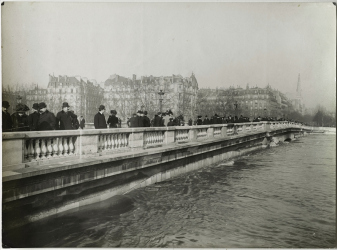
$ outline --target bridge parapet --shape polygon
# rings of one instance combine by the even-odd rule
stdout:
[[[292,122],[282,121],[277,121],[273,122],[256,122],[229,124],[220,124],[193,126],[165,127],[135,128],[119,128],[91,130],[42,131],[36,132],[26,132],[2,133],[3,141],[3,170],[9,167],[17,166],[19,168],[25,167],[25,164],[30,164],[42,165],[49,162],[62,161],[86,158],[92,156],[96,156],[110,154],[117,152],[161,146],[174,143],[184,143],[214,139],[229,138],[233,136],[267,132],[280,129],[289,128],[303,128],[305,127]]]

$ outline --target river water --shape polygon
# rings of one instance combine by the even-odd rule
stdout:
[[[186,248],[196,247],[221,248],[253,248],[257,247],[280,248],[330,248],[336,246],[336,154],[335,135],[310,135],[293,142],[262,150],[229,162],[223,162],[215,166],[207,166],[194,172],[190,172],[167,181],[133,191],[119,198],[123,201],[118,207],[111,199],[84,207],[77,211],[70,211],[31,224],[15,230],[3,238],[4,243],[16,247],[144,247],[149,248],[153,247]]]

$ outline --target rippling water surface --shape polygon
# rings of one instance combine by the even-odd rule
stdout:
[[[87,206],[75,212],[68,212],[29,225],[16,230],[5,236],[5,242],[13,246],[38,247],[213,247],[242,248],[251,247],[296,248],[318,248],[335,247],[336,237],[336,163],[335,135],[308,135],[288,144],[283,144],[277,147],[266,149],[230,162],[224,162],[214,166],[206,166],[202,169],[182,175],[171,180],[134,191],[120,198],[121,203],[117,207],[113,199]]]

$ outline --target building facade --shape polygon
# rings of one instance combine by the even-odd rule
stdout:
[[[102,88],[96,84],[95,80],[88,80],[87,78],[78,76],[69,77],[65,75],[56,77],[49,75],[49,81],[46,89],[36,87],[26,93],[27,104],[30,108],[35,103],[45,102],[47,105],[47,109],[55,114],[62,110],[62,102],[68,102],[71,111],[72,109],[77,116],[82,115],[87,122],[93,122],[94,115],[98,112],[98,108],[104,97]]]
[[[159,77],[149,76],[143,76],[138,80],[135,74],[130,78],[123,77],[115,74],[110,76],[104,83],[104,98],[107,109],[111,110],[113,109],[117,111],[117,116],[125,120],[138,110],[148,110],[148,116],[153,117],[155,113],[162,111],[171,110],[175,116],[182,115],[186,118],[189,117],[193,117],[196,107],[198,84],[194,74],[189,77],[182,77],[181,75],[163,76]],[[158,93],[164,93],[161,95]]]
[[[238,116],[242,115],[251,119],[259,116],[262,117],[274,117],[281,118],[285,117],[289,111],[290,104],[286,96],[277,90],[272,89],[269,85],[264,88],[254,87],[250,88],[248,84],[245,89],[240,87],[236,88],[232,86],[226,89],[225,88],[215,89],[199,89],[198,102],[199,106],[197,112],[201,115],[213,116],[216,113],[222,116]]]

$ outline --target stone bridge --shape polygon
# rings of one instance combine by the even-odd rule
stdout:
[[[279,122],[253,122],[247,123],[194,126],[138,128],[123,128],[117,129],[53,131],[2,133],[2,179],[3,189],[2,193],[3,217],[3,228],[6,230],[49,216],[126,193],[136,188],[147,186],[205,166],[210,166],[224,160],[239,156],[248,152],[267,146],[273,136],[282,141],[313,131],[312,127],[302,126],[293,122],[281,121]]]

